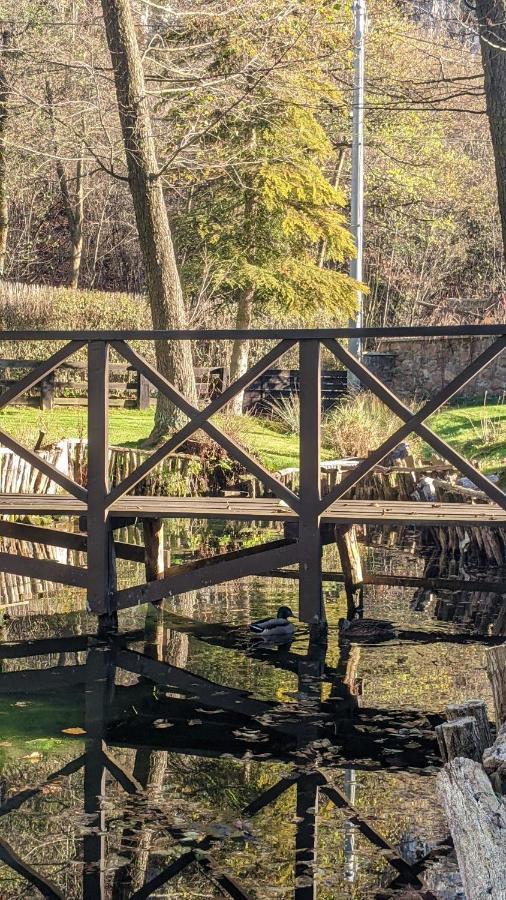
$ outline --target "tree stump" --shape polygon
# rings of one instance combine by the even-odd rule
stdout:
[[[470,717],[475,719],[478,736],[478,742],[477,747],[479,751],[480,757],[484,750],[492,744],[492,736],[488,719],[487,707],[483,700],[476,699],[472,699],[462,703],[456,704],[451,704],[446,707],[446,714],[449,722],[459,719]]]
[[[497,797],[488,778],[480,764],[469,759],[459,758],[448,763],[437,778],[439,793],[451,831],[466,897],[470,900],[503,900],[506,896],[506,803]]]
[[[506,643],[499,646],[487,649],[486,654],[487,675],[490,681],[493,695],[496,721],[498,728],[506,721]]]
[[[479,741],[479,735],[476,721],[473,717],[469,716],[450,721],[436,727],[436,733],[443,761],[448,762],[458,757],[465,757],[477,761],[481,760],[482,752]]]

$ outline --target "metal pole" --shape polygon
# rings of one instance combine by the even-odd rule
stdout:
[[[360,283],[363,279],[363,221],[364,199],[364,76],[365,54],[366,4],[365,0],[353,0],[354,27],[353,97],[352,106],[352,163],[351,186],[351,229],[356,245],[357,255],[350,263],[350,275]],[[357,291],[357,310],[354,318],[350,320],[350,327],[362,328],[362,293]],[[350,352],[360,359],[362,351],[362,340],[358,337],[351,337],[348,344]],[[351,376],[352,383],[356,385],[356,380]],[[350,384],[350,372],[348,378]]]

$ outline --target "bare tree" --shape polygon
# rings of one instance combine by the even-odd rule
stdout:
[[[8,114],[9,87],[7,69],[7,52],[10,46],[12,34],[8,25],[4,25],[0,34],[0,278],[4,275],[9,223],[9,214],[7,180],[6,143],[6,137]]]
[[[50,80],[46,79],[45,89],[52,134],[56,164],[56,171],[62,199],[65,216],[67,220],[71,245],[71,263],[69,277],[69,286],[77,288],[79,280],[83,245],[84,192],[84,143],[81,143],[76,164],[74,180],[74,198],[72,197],[67,174],[59,148],[54,112],[54,99]]]
[[[144,264],[154,329],[184,329],[186,325],[186,314],[167,210],[157,162],[143,69],[132,12],[129,0],[101,0],[107,39],[113,67],[119,114],[127,162],[128,177]],[[190,341],[158,341],[156,347],[158,369],[194,404],[198,404]],[[169,431],[182,424],[185,418],[177,408],[163,397],[158,398],[152,442],[158,441]]]
[[[487,109],[495,161],[498,197],[502,228],[503,245],[506,253],[506,3],[502,0],[476,0],[476,13],[479,29],[484,76]]]

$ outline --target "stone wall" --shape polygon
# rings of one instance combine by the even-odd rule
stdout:
[[[405,397],[423,399],[431,396],[438,390],[447,384],[456,376],[492,342],[489,337],[466,337],[468,338],[400,339],[385,342],[381,350],[364,354],[364,363],[395,393]],[[482,400],[487,391],[490,398],[501,397],[506,388],[506,351],[492,362],[463,389],[458,396],[463,399]]]

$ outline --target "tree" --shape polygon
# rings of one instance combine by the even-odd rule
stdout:
[[[503,247],[506,254],[506,3],[502,0],[476,0],[476,14],[479,30],[481,50],[484,72],[484,79],[488,116],[495,161],[498,200],[502,226]]]
[[[79,282],[83,245],[84,195],[84,143],[81,143],[75,168],[74,183],[74,198],[72,197],[66,170],[59,149],[56,125],[54,115],[54,102],[53,93],[50,81],[46,78],[46,96],[53,140],[57,176],[65,214],[67,221],[71,246],[71,263],[69,277],[69,287],[77,288]]]
[[[198,292],[204,264],[211,269],[210,284],[216,301],[232,309],[237,330],[248,331],[256,320],[272,316],[310,323],[325,313],[345,323],[356,302],[356,285],[344,268],[355,249],[342,210],[347,201],[343,192],[326,177],[335,170],[335,151],[326,131],[325,118],[334,125],[341,118],[342,100],[328,67],[335,69],[335,55],[344,39],[342,26],[330,5],[323,2],[299,9],[296,14],[281,0],[266,9],[257,3],[239,7],[220,20],[199,17],[167,30],[163,38],[172,51],[168,62],[161,51],[158,58],[166,65],[159,79],[163,93],[160,105],[173,135],[171,179],[180,188],[188,183],[187,202],[174,220],[185,286],[190,294]],[[234,380],[248,370],[249,342],[243,338],[233,341],[229,373]],[[241,393],[233,401],[233,412],[242,412]],[[177,145],[177,129],[194,135],[190,143],[183,133]],[[325,266],[321,265],[322,246],[326,256]]]
[[[127,162],[128,177],[144,264],[154,329],[184,329],[186,324],[185,309],[168,216],[157,161],[141,58],[129,0],[101,0],[107,39],[113,67],[119,114]],[[196,406],[197,396],[190,343],[186,341],[156,341],[157,368]],[[152,441],[158,441],[169,431],[183,424],[186,418],[176,406],[160,395],[158,400]]]
[[[0,160],[0,278],[4,275],[9,223],[9,201],[7,184],[8,180],[7,169],[7,156],[6,139],[8,118],[9,82],[7,71],[7,60],[12,37],[11,29],[8,24],[0,24]]]

